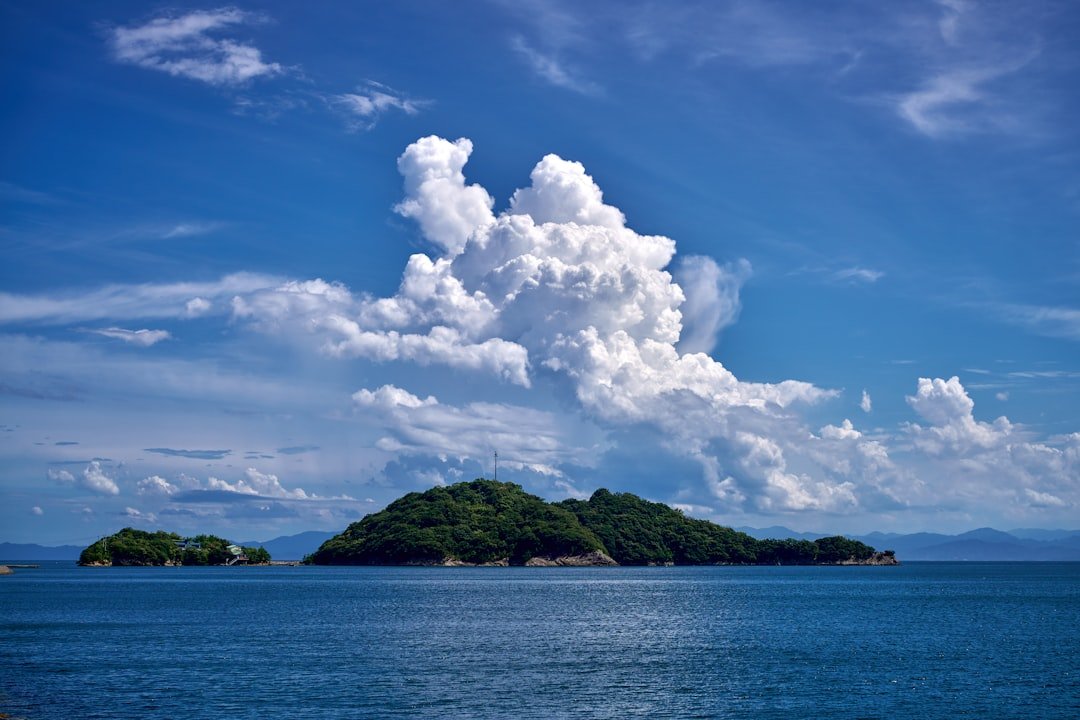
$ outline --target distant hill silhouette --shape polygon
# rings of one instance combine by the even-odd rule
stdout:
[[[51,547],[34,544],[1,542],[0,547],[0,560],[9,562],[24,561],[64,561],[69,560],[73,562],[78,560],[82,547],[69,545]]]
[[[294,535],[280,537],[264,542],[246,542],[241,544],[247,546],[262,547],[266,549],[276,561],[284,561],[301,560],[306,556],[313,553],[327,540],[337,534],[332,532],[308,531]]]

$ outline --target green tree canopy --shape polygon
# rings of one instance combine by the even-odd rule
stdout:
[[[117,533],[97,541],[82,551],[79,560],[80,565],[221,565],[229,563],[236,556],[228,549],[231,543],[227,540],[213,535],[199,535],[192,537],[182,537],[178,534],[159,531],[153,533],[125,527]],[[248,563],[270,563],[270,553],[262,548],[243,548]]]
[[[602,543],[582,526],[572,513],[527,493],[518,485],[486,480],[476,480],[445,487],[437,487],[422,493],[410,493],[393,502],[385,509],[349,526],[344,532],[325,542],[309,560],[317,564],[398,564],[439,563],[448,558],[476,564],[506,560],[513,564],[521,564],[533,557],[572,555],[603,549]]]
[[[664,504],[647,501],[632,494],[597,490],[589,500],[568,500],[552,504],[526,492],[516,484],[480,479],[405,495],[382,510],[350,525],[344,532],[326,541],[308,560],[316,564],[437,564],[449,560],[478,564],[502,561],[520,565],[537,556],[555,557],[603,551],[622,565],[674,564],[679,565],[724,564],[824,564],[865,560],[875,555],[872,547],[839,536],[816,541],[758,540],[746,534],[703,520],[693,519]]]

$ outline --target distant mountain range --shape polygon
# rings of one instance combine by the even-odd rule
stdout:
[[[854,539],[880,550],[894,550],[899,561],[1080,561],[1080,531],[1021,529],[1005,532],[987,528],[981,528],[958,535],[930,533],[901,534],[876,532],[865,535],[848,535]],[[762,529],[744,527],[734,528],[757,538],[798,539],[815,540],[824,534],[798,533],[780,525]]]
[[[245,542],[240,544],[249,547],[263,547],[270,553],[272,558],[280,561],[301,560],[307,555],[315,552],[324,542],[339,533],[313,531],[307,531],[296,535],[279,537],[266,542]]]
[[[36,544],[6,543],[0,543],[0,562],[51,561],[77,561],[84,547],[70,545],[58,546],[44,546]]]
[[[1080,530],[1057,530],[1019,529],[1003,532],[987,527],[956,535],[929,533],[901,534],[876,532],[866,535],[847,535],[880,550],[894,550],[899,561],[1080,561]],[[266,548],[275,561],[299,560],[318,549],[321,544],[338,533],[309,531],[264,542],[248,541],[238,543],[244,546]],[[52,547],[33,544],[0,543],[0,561],[76,561],[84,547],[69,545]],[[758,538],[817,540],[827,534],[799,533],[779,525],[766,528],[738,527],[734,529]]]

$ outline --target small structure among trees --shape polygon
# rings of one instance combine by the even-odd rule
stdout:
[[[193,537],[182,537],[175,533],[141,531],[130,528],[125,528],[117,533],[97,541],[82,551],[79,560],[79,565],[175,566],[197,566],[245,564],[268,564],[271,559],[269,552],[263,548],[242,547],[231,543],[227,540],[213,535],[200,535]]]

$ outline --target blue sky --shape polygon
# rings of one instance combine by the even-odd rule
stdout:
[[[0,113],[0,521],[6,541],[77,544],[128,525],[260,540],[312,529],[335,531],[407,492],[492,474],[496,450],[499,476],[550,500],[586,496],[599,487],[635,493],[724,524],[845,532],[1075,527],[1080,490],[1080,152],[1077,134],[1080,12],[1072,2],[607,2],[333,3],[312,10],[294,3],[0,3],[0,71],[6,100]]]

